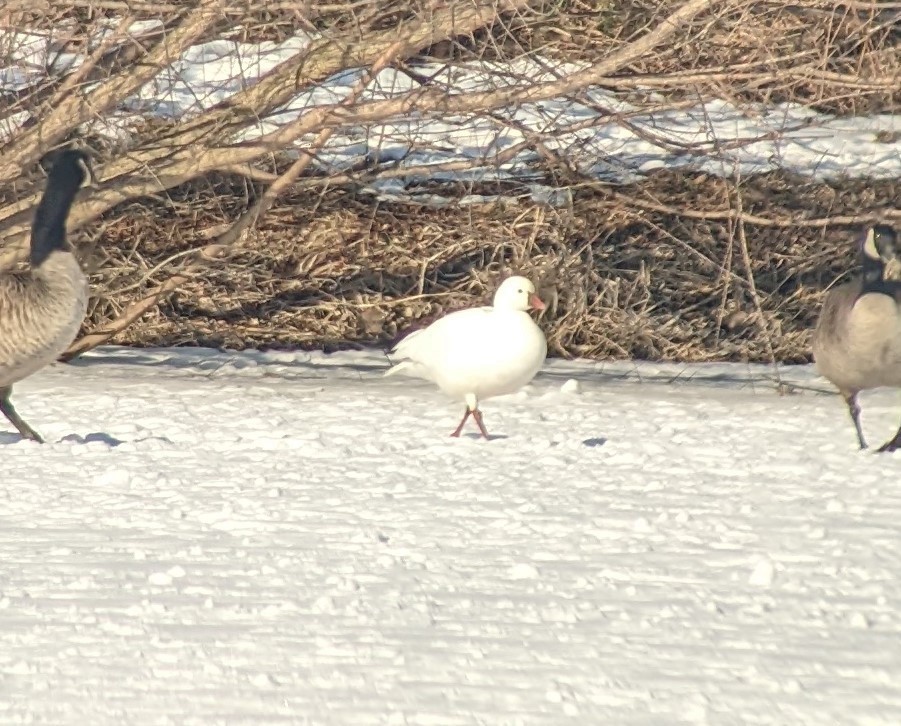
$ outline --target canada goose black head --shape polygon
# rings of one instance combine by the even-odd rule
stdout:
[[[44,194],[38,205],[32,225],[30,262],[33,267],[38,267],[55,251],[66,251],[70,250],[66,237],[66,221],[73,202],[80,188],[87,183],[93,183],[94,177],[89,157],[85,151],[69,149],[61,152],[56,156],[49,173]]]
[[[901,278],[901,251],[897,243],[897,236],[893,228],[887,225],[881,224],[868,228],[861,239],[860,247],[863,281],[865,286],[877,285],[886,280],[896,280]]]

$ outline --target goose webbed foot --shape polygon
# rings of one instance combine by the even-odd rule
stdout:
[[[0,410],[10,422],[17,430],[23,438],[32,440],[38,443],[44,443],[43,438],[26,423],[17,413],[9,398],[12,390],[11,385],[0,389]]]
[[[893,438],[884,444],[877,450],[879,453],[892,452],[900,448],[901,448],[901,430],[900,428]]]

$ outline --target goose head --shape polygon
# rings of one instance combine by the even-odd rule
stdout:
[[[525,277],[514,276],[505,280],[499,287],[494,296],[493,304],[495,308],[520,311],[528,311],[529,309],[544,310],[545,305],[536,293],[536,289],[532,282]]]
[[[892,227],[884,224],[880,224],[868,228],[861,241],[861,254],[865,279],[882,279],[895,280],[901,278],[901,250],[898,246],[896,233]]]

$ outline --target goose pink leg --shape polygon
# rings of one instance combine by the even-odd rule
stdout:
[[[467,406],[466,410],[462,419],[457,428],[452,432],[451,437],[458,437],[460,436],[465,423],[470,415],[472,410]]]
[[[481,411],[477,409],[470,409],[468,406],[459,425],[451,435],[453,437],[458,437],[460,436],[465,423],[471,414],[480,430],[481,434],[486,440],[490,438],[488,433],[484,425]]]
[[[489,435],[484,425],[481,410],[475,409],[472,414],[479,428],[482,435],[486,440],[490,439]]]

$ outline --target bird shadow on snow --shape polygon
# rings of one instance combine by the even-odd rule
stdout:
[[[602,446],[606,444],[608,440],[606,437],[593,437],[585,439],[581,442],[583,446],[594,448]],[[474,440],[485,440],[479,433],[468,433],[462,434],[460,438]],[[505,440],[511,437],[505,434],[490,434],[487,441]],[[552,443],[552,446],[557,445]]]
[[[65,443],[86,444],[99,442],[104,444],[110,448],[115,448],[124,442],[104,433],[97,432],[82,436],[79,434],[69,434],[57,440],[48,439],[46,443],[51,444]],[[7,432],[0,432],[0,445],[11,445],[29,441],[17,433]]]
[[[94,443],[100,443],[104,444],[109,448],[115,448],[126,443],[137,444],[153,442],[159,445],[173,445],[173,441],[164,436],[147,436],[135,439],[121,440],[108,434],[101,432],[94,432],[83,436],[79,434],[68,434],[60,439],[55,443],[61,443],[83,445]]]
[[[24,437],[17,433],[7,432],[0,432],[0,445],[10,445],[25,441]]]
[[[480,433],[467,433],[465,434],[461,434],[460,439],[480,440],[486,440]],[[505,440],[510,438],[509,435],[503,434],[489,434],[487,441]]]
[[[58,444],[83,445],[100,443],[109,448],[115,448],[127,442],[103,432],[92,432],[85,435],[74,433],[68,434],[59,439],[51,439],[47,440],[48,445]],[[0,435],[0,446],[11,445],[29,441],[17,433],[2,431]],[[131,443],[139,443],[149,441],[155,441],[167,444],[172,444],[170,440],[165,437],[151,436],[131,441]]]
[[[63,443],[86,444],[99,442],[106,444],[109,448],[114,448],[125,442],[114,437],[102,432],[94,432],[83,436],[79,434],[69,434],[62,437],[57,443]]]

